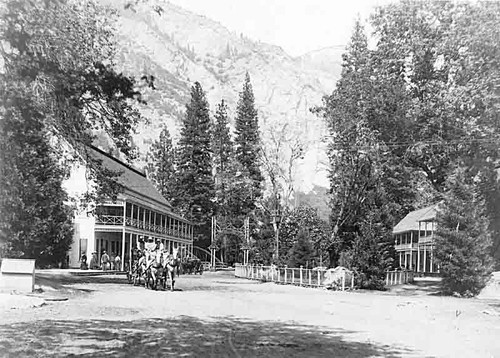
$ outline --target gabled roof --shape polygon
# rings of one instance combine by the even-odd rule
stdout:
[[[411,212],[406,215],[393,229],[393,234],[411,231],[415,230],[415,231],[419,230],[419,222],[426,221],[430,221],[435,220],[439,204],[439,203],[417,210]]]
[[[89,147],[89,154],[95,159],[99,160],[105,168],[114,172],[118,172],[122,175],[117,176],[117,182],[123,186],[124,188],[165,205],[171,210],[172,208],[171,204],[167,201],[147,178],[145,174],[137,169],[119,160],[99,149],[95,147]]]

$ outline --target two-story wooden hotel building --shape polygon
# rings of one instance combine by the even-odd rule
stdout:
[[[123,187],[123,191],[115,202],[107,202],[97,205],[93,210],[78,213],[75,218],[74,227],[74,239],[69,254],[69,267],[79,267],[82,254],[86,254],[88,263],[92,257],[92,253],[96,251],[99,261],[104,250],[111,256],[119,255],[121,259],[121,271],[127,262],[131,264],[133,249],[138,248],[143,248],[144,243],[159,240],[171,252],[173,248],[179,247],[181,256],[192,253],[193,243],[193,227],[190,222],[174,212],[172,207],[155,188],[151,182],[147,179],[145,174],[96,148],[90,148],[88,154],[101,161],[104,167],[120,174],[117,180]],[[72,172],[71,178],[68,182],[69,191],[83,191],[88,188],[82,188],[82,183],[87,186],[91,185],[85,180],[85,166],[78,166]]]
[[[434,233],[436,229],[436,216],[439,203],[408,213],[393,229],[393,233],[395,240],[395,247],[399,261],[399,266],[416,272],[427,273],[436,273],[440,271],[435,263],[433,255],[435,245],[434,242]]]

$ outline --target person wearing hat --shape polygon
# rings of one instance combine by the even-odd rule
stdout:
[[[92,252],[92,256],[90,262],[90,268],[91,270],[98,269],[99,267],[97,257],[97,252]]]
[[[105,271],[109,269],[110,269],[110,258],[106,251],[103,251],[103,253],[101,257],[101,262],[102,270]]]
[[[83,252],[81,259],[80,269],[83,270],[87,270],[88,268],[87,259],[87,255],[84,253]]]

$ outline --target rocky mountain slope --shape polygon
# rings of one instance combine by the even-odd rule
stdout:
[[[175,141],[178,137],[180,119],[189,100],[190,88],[194,81],[199,81],[206,92],[212,111],[222,98],[227,102],[233,115],[246,71],[250,74],[259,113],[259,121],[266,150],[277,153],[280,158],[279,163],[287,173],[292,147],[299,145],[304,149],[304,155],[294,163],[292,174],[295,188],[307,191],[315,184],[327,185],[323,137],[326,132],[321,119],[310,113],[310,108],[321,103],[322,96],[332,91],[339,73],[339,58],[328,65],[330,57],[315,53],[298,58],[291,57],[279,47],[250,40],[243,35],[233,33],[215,21],[192,13],[167,2],[151,1],[101,0],[118,10],[118,49],[117,66],[125,72],[139,78],[145,74],[155,75],[155,90],[146,89],[144,94],[148,105],[141,108],[142,113],[151,120],[148,124],[142,124],[134,139],[143,159],[150,145],[158,136],[162,126],[167,125]]]

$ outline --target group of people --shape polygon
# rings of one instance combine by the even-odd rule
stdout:
[[[175,270],[178,269],[179,261],[177,257],[178,251],[177,247],[174,249],[172,254],[169,254],[160,241],[156,241],[156,243],[153,242],[146,244],[143,251],[138,250],[134,252],[134,263],[132,271],[130,273],[131,280],[135,283],[143,278],[145,279],[147,287],[149,281],[157,289],[157,279],[163,280],[163,284],[166,285],[166,277],[169,276],[171,283],[171,289],[173,290]]]
[[[111,254],[111,258],[104,249],[101,256],[100,263],[97,256],[97,252],[93,252],[89,264],[87,264],[87,258],[86,254],[82,254],[80,267],[83,271],[88,269],[95,270],[102,269],[103,271],[112,270],[121,270],[121,259],[119,255]]]

